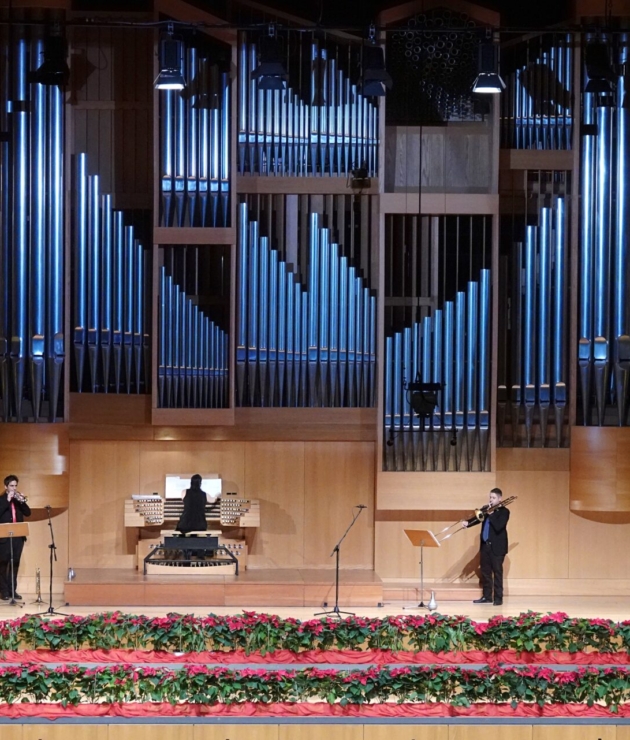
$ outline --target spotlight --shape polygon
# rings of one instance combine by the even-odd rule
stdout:
[[[487,38],[479,44],[478,71],[478,75],[473,83],[472,92],[483,94],[495,94],[500,93],[504,90],[506,86],[499,73],[499,57],[498,34],[496,34],[491,38]]]
[[[31,82],[49,86],[64,86],[68,81],[70,71],[67,62],[67,42],[60,29],[56,28],[51,35],[44,38],[43,45],[43,61],[39,68],[29,75],[29,81]]]
[[[259,66],[253,71],[252,75],[257,81],[257,88],[263,90],[280,90],[285,88],[288,75],[284,62],[285,62],[281,41],[277,36],[274,24],[270,24],[267,36],[262,38],[259,47]]]
[[[370,25],[368,43],[363,45],[362,50],[362,73],[360,83],[361,93],[366,96],[385,96],[387,89],[391,89],[393,84],[392,79],[385,67],[384,51],[381,47],[377,45],[376,38],[375,27]]]
[[[409,402],[414,412],[419,416],[423,418],[427,418],[431,416],[438,404],[437,393],[442,390],[442,384],[438,383],[429,383],[415,382],[407,384],[407,388],[411,393]]]
[[[595,93],[602,96],[612,96],[612,83],[614,76],[610,61],[610,52],[607,44],[601,41],[594,41],[587,45],[585,51],[585,67],[588,80],[583,91],[587,93]]]
[[[168,23],[168,35],[160,40],[159,55],[160,70],[154,84],[154,88],[162,90],[183,90],[186,85],[182,70],[182,65],[184,53],[183,42],[173,38],[173,23]]]

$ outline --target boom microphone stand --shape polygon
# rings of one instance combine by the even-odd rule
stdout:
[[[338,603],[339,601],[339,570],[340,546],[362,512],[367,507],[364,505],[359,505],[354,508],[359,510],[353,514],[353,519],[331,553],[331,557],[336,554],[335,581],[335,604],[332,610],[328,610],[314,614],[320,616],[333,615],[340,619],[342,614],[353,616],[353,612],[340,611]]]
[[[53,560],[57,562],[56,547],[51,516],[51,506],[47,504],[46,509],[48,517],[48,525],[50,530],[51,544],[48,546],[50,550],[49,565],[49,608],[44,612],[40,612],[37,614],[44,614],[50,616],[69,616],[68,614],[56,611],[53,606],[53,568],[54,570]]]

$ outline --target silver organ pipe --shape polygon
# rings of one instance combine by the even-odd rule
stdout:
[[[28,80],[28,74],[40,66],[43,43],[35,31],[28,41],[23,35],[23,28],[15,26],[13,40],[7,52],[3,93],[11,89],[12,99],[4,99],[5,125],[11,138],[0,144],[0,199],[3,217],[0,247],[0,384],[2,420],[8,422],[40,421],[44,418],[53,423],[59,419],[65,349],[63,310],[64,283],[63,110],[62,91],[57,87],[45,86]]]
[[[308,84],[309,90],[297,90],[290,86],[278,91],[258,90],[256,79],[251,76],[258,65],[257,43],[249,41],[245,32],[239,38],[239,84],[238,169],[241,174],[302,176],[313,175],[348,176],[355,168],[366,167],[370,177],[376,176],[378,171],[378,106],[373,99],[363,96],[351,82],[346,71],[340,67],[338,59],[317,40],[304,47],[304,53],[308,53],[311,72]]]
[[[482,269],[478,280],[468,281],[466,291],[456,292],[455,301],[446,301],[442,307],[385,339],[384,386],[384,439],[389,442],[384,448],[384,464],[386,470],[446,471],[451,470],[479,471],[488,469],[488,436],[490,424],[490,303],[491,297],[490,270]],[[424,419],[413,413],[403,384],[413,381],[442,383],[443,389],[437,395],[438,404],[431,416]],[[445,435],[457,440],[456,448],[443,439]]]
[[[147,275],[151,272],[146,269],[147,252],[136,237],[134,226],[124,226],[124,212],[112,210],[112,195],[100,193],[99,175],[87,175],[87,155],[80,153],[77,157],[75,192],[76,214],[73,232],[73,266],[74,276],[73,295],[75,388],[80,392],[146,393],[149,389],[148,336],[147,303],[146,296],[150,290]]]
[[[331,242],[331,231],[320,226],[319,215],[314,213],[309,216],[308,287],[304,287],[295,273],[277,250],[270,248],[268,238],[260,235],[259,222],[249,219],[247,204],[242,202],[239,206],[238,284],[237,349],[237,405],[245,406],[350,407],[365,406],[374,402],[376,327],[376,298],[357,269],[341,251],[340,243]]]
[[[184,53],[183,68],[184,77],[190,83],[186,91],[160,90],[160,157],[161,209],[160,222],[162,226],[223,227],[230,225],[230,184],[229,177],[230,147],[230,80],[228,74],[220,72],[217,66],[212,64],[210,54],[204,49],[189,47]],[[239,127],[244,122],[239,118]]]
[[[623,73],[628,61],[628,32],[623,32],[610,39],[613,67],[616,71],[615,95],[608,97],[587,93],[583,94],[582,179],[582,200],[579,273],[580,277],[578,363],[581,401],[580,420],[583,424],[627,424],[630,401],[630,341],[628,325],[628,297],[627,274],[628,244],[627,224],[628,202],[628,137],[627,82]]]

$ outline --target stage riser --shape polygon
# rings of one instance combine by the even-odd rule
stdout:
[[[268,607],[278,606],[291,607],[311,606],[320,607],[325,602],[332,607],[335,597],[334,584],[215,584],[156,584],[146,583],[134,585],[72,582],[65,585],[65,600],[71,606],[181,606],[245,606],[252,605]],[[340,605],[352,607],[375,606],[383,602],[383,591],[380,584],[346,585],[340,585],[339,596]]]

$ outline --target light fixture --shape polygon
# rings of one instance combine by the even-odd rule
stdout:
[[[186,84],[182,69],[184,50],[182,41],[173,38],[174,25],[169,22],[166,37],[161,38],[159,49],[159,58],[160,70],[154,84],[155,88],[161,90],[183,90]]]
[[[391,89],[393,84],[392,79],[385,67],[384,50],[377,44],[375,27],[371,25],[369,30],[368,41],[362,48],[362,73],[360,83],[361,93],[366,96],[386,96],[386,89]]]
[[[486,40],[481,41],[479,46],[478,67],[478,74],[472,86],[472,92],[482,94],[497,94],[502,92],[506,86],[499,73],[499,57],[498,34],[494,33],[491,39],[488,33]]]
[[[29,75],[29,81],[31,82],[49,86],[64,86],[68,81],[70,71],[67,62],[67,42],[60,28],[57,24],[52,30],[51,34],[45,37],[43,41],[43,61],[39,68]]]
[[[285,58],[283,52],[282,45],[276,33],[276,29],[274,24],[270,24],[268,30],[268,34],[261,39],[259,46],[259,66],[253,71],[252,75],[257,81],[257,88],[263,90],[281,90],[285,88],[288,75],[285,65]]]
[[[407,384],[406,388],[410,393],[409,402],[413,411],[422,418],[429,418],[433,413],[438,404],[438,400],[437,393],[442,390],[442,383],[425,383],[417,381]]]
[[[585,51],[585,63],[586,75],[588,79],[584,89],[584,93],[593,93],[605,96],[612,96],[613,91],[611,82],[615,79],[610,60],[610,53],[608,45],[602,41],[598,40],[587,44]]]

